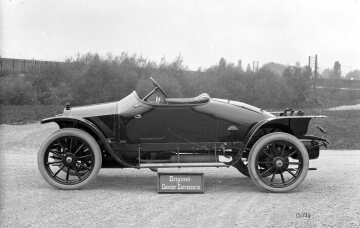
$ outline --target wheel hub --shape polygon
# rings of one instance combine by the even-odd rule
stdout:
[[[71,163],[73,159],[69,156],[66,158],[66,162],[68,163]]]
[[[64,164],[68,166],[74,165],[72,164],[76,162],[76,159],[72,154],[68,153],[70,154],[66,154],[63,159]]]
[[[284,159],[280,157],[275,157],[273,162],[277,168],[282,168],[284,165]]]

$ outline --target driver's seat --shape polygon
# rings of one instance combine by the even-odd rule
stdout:
[[[210,100],[210,96],[206,93],[203,93],[199,95],[200,96],[189,98],[166,98],[166,102],[169,104],[196,104],[205,103],[209,101]]]

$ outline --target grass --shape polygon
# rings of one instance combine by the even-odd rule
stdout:
[[[307,115],[325,115],[329,117],[322,119],[314,119],[310,122],[309,133],[315,133],[316,131],[315,125],[317,124],[323,127],[329,133],[324,137],[330,140],[330,149],[360,149],[360,110],[334,111],[330,111],[315,109],[304,110]],[[29,105],[24,106],[0,106],[0,114],[1,120],[0,124],[20,124],[33,123],[42,119],[62,113],[64,106]],[[318,131],[317,135],[321,135]]]
[[[309,110],[304,113],[309,114],[320,114],[328,117],[324,119],[313,119],[310,123],[309,132],[313,133],[315,130],[315,124],[322,126],[327,132],[325,137],[330,141],[330,145],[329,149],[360,149],[360,110],[353,110],[331,111],[322,110],[321,113],[312,112]]]
[[[1,105],[0,108],[0,124],[20,124],[33,123],[41,120],[42,119],[56,115],[62,113],[64,106],[37,105],[14,106],[5,106]]]

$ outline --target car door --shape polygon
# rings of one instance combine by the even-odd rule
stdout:
[[[197,112],[190,106],[158,105],[146,113],[140,113],[137,117],[124,119],[124,128],[126,128],[126,137],[129,142],[133,144],[144,143],[182,143],[205,142],[211,142],[216,140],[216,119],[204,114]],[[122,137],[125,138],[125,131]]]

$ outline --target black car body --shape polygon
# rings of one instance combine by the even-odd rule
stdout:
[[[328,146],[328,142],[323,138],[307,134],[309,123],[312,118],[324,118],[324,116],[305,116],[302,111],[286,110],[278,116],[266,111],[244,103],[230,100],[212,98],[205,93],[193,98],[168,98],[166,94],[156,82],[151,78],[155,88],[145,98],[140,98],[135,91],[119,101],[79,107],[66,107],[63,114],[44,120],[40,123],[56,122],[62,130],[77,129],[91,136],[97,144],[100,151],[101,158],[84,161],[73,155],[76,151],[76,147],[87,142],[81,135],[63,134],[47,139],[39,153],[39,168],[45,178],[51,184],[59,188],[77,188],[82,186],[91,175],[85,171],[97,172],[94,167],[94,163],[100,163],[101,167],[138,168],[149,168],[153,169],[168,167],[222,167],[235,166],[241,173],[254,179],[261,178],[257,184],[270,191],[287,191],[299,184],[305,176],[308,168],[308,160],[318,158],[320,145]],[[267,144],[262,145],[260,150],[253,152],[254,146],[267,136],[276,137]],[[77,153],[83,153],[86,158],[100,156],[93,152],[89,154],[81,148]],[[297,168],[292,168],[291,159],[298,161]],[[290,176],[289,183],[284,179],[285,172]],[[87,144],[89,151],[98,150],[89,144]],[[249,163],[253,159],[254,164],[252,171]],[[277,177],[281,180],[282,184],[274,182]],[[277,154],[276,150],[282,150],[282,154]],[[57,177],[63,172],[64,178]],[[264,150],[269,156],[260,153]],[[267,183],[266,178],[271,179]],[[248,156],[254,155],[252,159]],[[62,167],[61,171],[57,172]]]

